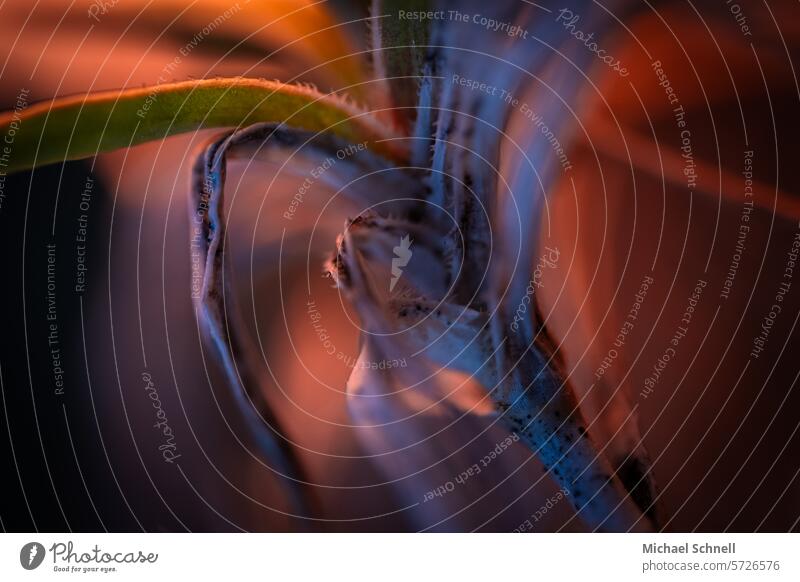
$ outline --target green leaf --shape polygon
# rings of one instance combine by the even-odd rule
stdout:
[[[308,86],[289,85],[274,81],[242,78],[230,78],[179,82],[142,88],[102,92],[87,95],[59,98],[0,115],[0,132],[11,142],[6,171],[10,173],[41,165],[88,157],[105,152],[204,128],[227,127],[242,127],[258,122],[272,122],[310,131],[328,131],[350,142],[367,142],[368,147],[391,158],[402,159],[405,155],[401,141],[392,140],[396,135],[393,130],[342,96],[322,94]]]

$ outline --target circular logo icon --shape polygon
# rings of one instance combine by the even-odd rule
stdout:
[[[20,552],[20,562],[23,568],[27,570],[32,570],[41,565],[45,557],[45,549],[43,545],[37,542],[29,542],[23,546]]]

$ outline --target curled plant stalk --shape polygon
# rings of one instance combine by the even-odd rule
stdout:
[[[265,127],[258,125],[239,132],[230,131],[213,138],[198,157],[194,165],[189,206],[191,238],[191,252],[199,253],[201,288],[194,301],[199,323],[213,344],[233,395],[267,467],[279,476],[292,511],[298,517],[309,516],[313,504],[306,486],[307,480],[301,465],[285,435],[284,431],[261,390],[254,364],[252,351],[243,335],[244,330],[234,300],[225,294],[225,273],[229,268],[224,258],[225,237],[224,202],[224,188],[227,156],[235,154],[236,147],[260,136],[263,141]],[[267,130],[275,131],[274,126],[268,126]]]
[[[200,80],[58,100],[29,108],[23,115],[12,171],[78,158],[202,128],[230,128],[213,140],[196,160],[191,183],[190,213],[201,255],[202,290],[195,306],[199,321],[217,353],[236,402],[259,447],[261,460],[280,476],[295,516],[314,518],[313,497],[302,467],[260,385],[254,353],[232,300],[224,292],[226,273],[223,198],[227,158],[242,156],[284,162],[301,174],[347,145],[366,142],[372,151],[340,161],[324,177],[346,196],[353,212],[325,268],[359,314],[363,331],[360,362],[410,357],[414,366],[388,371],[359,366],[348,379],[348,402],[352,415],[360,421],[366,447],[381,446],[375,462],[388,472],[405,469],[395,458],[411,446],[426,446],[424,462],[435,466],[464,433],[451,432],[448,443],[441,423],[476,422],[481,434],[499,418],[543,463],[591,530],[642,531],[652,529],[652,480],[646,455],[634,429],[615,441],[610,455],[596,444],[559,358],[558,347],[538,311],[528,310],[521,322],[514,321],[515,310],[524,296],[541,238],[542,204],[557,174],[547,156],[549,147],[536,132],[521,132],[508,102],[453,81],[458,78],[488,82],[532,102],[566,143],[576,131],[568,104],[577,98],[582,79],[578,65],[592,58],[530,5],[413,1],[413,8],[473,9],[498,22],[512,23],[564,49],[554,57],[551,50],[487,35],[475,35],[472,25],[441,20],[408,29],[398,18],[383,18],[372,24],[376,69],[391,79],[380,106],[388,99],[406,133],[402,136],[347,99],[321,94],[312,88],[251,79]],[[451,371],[480,384],[480,392],[460,397]],[[407,2],[375,2],[373,14],[409,7]],[[587,19],[603,14],[587,2],[578,2]],[[440,523],[456,517],[448,506],[436,516]],[[633,409],[620,424],[624,430],[632,426]],[[0,119],[0,130],[12,123],[8,114]]]
[[[199,322],[213,344],[232,392],[261,453],[262,461],[279,476],[296,517],[311,517],[315,502],[304,470],[275,413],[265,397],[256,371],[257,353],[248,340],[235,299],[225,292],[225,280],[230,286],[230,261],[225,261],[226,222],[224,216],[224,190],[228,159],[243,158],[275,163],[291,160],[296,171],[316,167],[348,145],[334,136],[287,129],[272,123],[262,123],[223,133],[212,138],[197,157],[193,168],[189,204],[191,236],[191,252],[199,252],[201,288],[195,302]],[[368,177],[388,170],[388,163],[366,151],[362,156],[353,155],[337,164],[323,179],[339,189],[359,178],[364,183],[344,191],[345,200],[356,201],[359,206],[380,203],[382,199]],[[410,188],[414,182],[396,173],[382,181],[399,191]],[[399,209],[402,205],[395,203],[392,208]]]

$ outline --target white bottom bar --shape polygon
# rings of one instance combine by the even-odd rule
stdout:
[[[256,578],[267,580],[384,581],[413,582],[425,580],[564,580],[574,582],[583,579],[649,580],[800,580],[800,537],[790,534],[449,534],[5,534],[0,537],[0,580],[96,579],[141,581],[206,579],[219,576],[232,580]]]

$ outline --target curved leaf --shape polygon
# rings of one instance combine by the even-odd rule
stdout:
[[[329,131],[351,142],[366,142],[374,150],[394,158],[402,158],[404,154],[392,129],[380,124],[367,112],[340,96],[320,93],[311,87],[290,85],[274,81],[240,78],[185,81],[141,88],[102,92],[81,96],[64,97],[34,105],[21,111],[7,112],[0,116],[0,133],[14,136],[7,168],[8,173],[46,164],[88,157],[105,152],[204,128],[245,126],[258,122],[273,122],[311,131]]]

